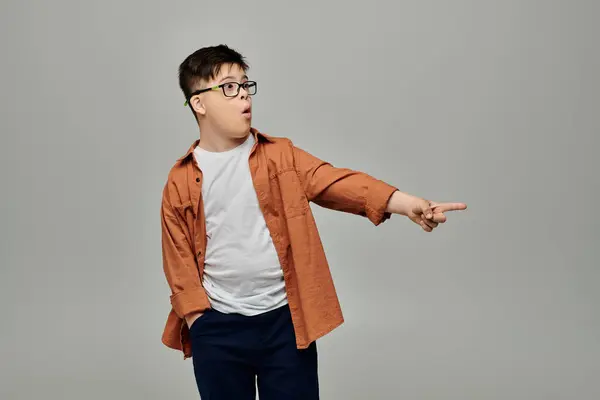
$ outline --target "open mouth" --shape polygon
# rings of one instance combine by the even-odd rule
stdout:
[[[250,117],[251,115],[251,107],[249,106],[245,108],[244,109],[242,113],[242,115],[246,117]]]

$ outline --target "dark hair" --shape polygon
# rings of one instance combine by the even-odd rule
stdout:
[[[179,66],[179,85],[187,101],[193,91],[198,89],[201,81],[206,81],[212,79],[219,74],[221,67],[225,64],[232,64],[237,65],[245,71],[247,71],[249,67],[244,57],[238,52],[225,45],[221,44],[216,46],[203,47],[188,56]],[[192,110],[192,106],[189,105]]]

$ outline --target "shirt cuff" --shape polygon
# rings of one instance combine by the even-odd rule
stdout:
[[[368,218],[373,224],[377,226],[391,217],[391,213],[386,211],[389,199],[394,192],[398,191],[397,188],[379,180],[375,180],[369,187],[366,201],[366,214]]]
[[[205,291],[202,287],[198,287],[185,290],[172,295],[170,298],[173,309],[178,316],[183,319],[188,314],[194,312],[201,312],[210,308],[210,303],[207,295]]]

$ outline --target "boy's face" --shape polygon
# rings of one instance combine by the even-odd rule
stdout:
[[[237,65],[229,64],[222,66],[218,75],[210,81],[203,84],[203,89],[225,84],[225,86],[199,94],[190,102],[200,117],[207,122],[220,133],[231,138],[242,138],[248,134],[251,126],[251,96],[247,93],[253,89],[240,85],[249,81],[245,71]]]

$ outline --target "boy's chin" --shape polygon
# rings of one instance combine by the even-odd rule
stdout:
[[[244,129],[236,132],[232,132],[229,136],[233,139],[240,139],[246,137],[250,132],[249,126],[248,129]]]

